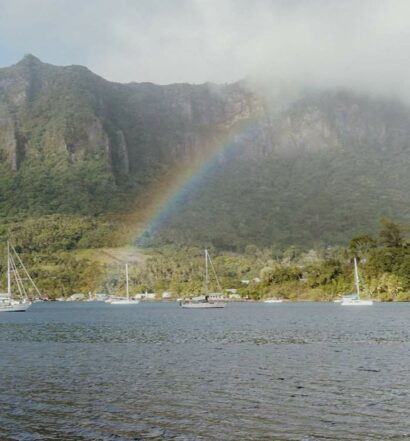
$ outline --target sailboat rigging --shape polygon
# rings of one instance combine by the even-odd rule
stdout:
[[[110,299],[106,300],[106,303],[108,303],[112,305],[135,305],[139,304],[139,300],[134,299],[130,298],[129,293],[129,283],[128,268],[128,264],[126,264],[125,267],[126,288],[126,296],[125,298],[117,297],[111,297]]]
[[[0,294],[0,312],[25,312],[31,305],[27,289],[24,283],[24,280],[20,272],[24,274],[34,289],[39,299],[41,295],[35,283],[28,272],[20,257],[11,243],[7,240],[7,293]],[[18,296],[14,294],[12,288],[13,280],[18,292]]]
[[[354,279],[356,290],[356,294],[343,296],[342,301],[339,303],[343,306],[368,306],[373,305],[373,301],[369,299],[361,299],[360,294],[360,282],[358,268],[357,260],[358,259],[354,258]]]
[[[223,308],[227,305],[214,297],[222,297],[222,289],[217,276],[216,271],[207,249],[205,249],[205,285],[204,294],[200,296],[194,297],[188,300],[182,301],[179,303],[182,308],[196,309],[217,308]],[[209,293],[209,267],[210,267],[215,278],[218,289],[221,293]]]

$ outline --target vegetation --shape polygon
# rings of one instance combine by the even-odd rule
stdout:
[[[365,234],[351,239],[348,247],[330,247],[305,250],[292,246],[282,250],[276,246],[269,249],[260,249],[253,245],[246,247],[243,253],[221,252],[213,249],[215,267],[225,288],[236,288],[242,297],[256,299],[276,297],[292,300],[332,300],[353,290],[353,256],[359,259],[363,294],[382,301],[410,300],[410,245],[405,239],[403,229],[391,220],[383,219],[377,239]],[[203,272],[201,250],[196,248],[178,248],[166,247],[160,250],[151,250],[151,255],[147,260],[145,266],[135,273],[136,279],[142,282],[145,288],[157,290],[170,289],[179,295],[200,291]]]
[[[93,218],[54,215],[37,219],[18,222],[3,223],[0,228],[0,241],[12,236],[17,250],[29,267],[42,292],[51,297],[67,296],[77,292],[108,292],[113,294],[124,292],[124,264],[131,261],[130,268],[130,284],[133,292],[153,291],[159,293],[170,291],[176,296],[188,296],[200,292],[203,288],[204,271],[203,250],[197,247],[172,245],[142,250],[132,248],[107,248],[103,238],[107,241],[114,224]],[[390,220],[382,219],[378,236],[361,235],[352,238],[346,247],[337,246],[307,250],[293,246],[284,249],[277,246],[262,249],[250,244],[240,253],[209,248],[222,288],[236,289],[241,297],[255,300],[272,297],[294,300],[321,300],[329,301],[353,290],[353,257],[359,258],[361,281],[364,295],[383,301],[410,301],[410,243],[406,240],[405,228]],[[6,266],[3,260],[0,268],[4,287]],[[215,282],[211,290],[218,289]]]
[[[410,218],[410,178],[407,172],[410,164],[410,151],[406,141],[410,119],[410,109],[397,102],[377,101],[347,93],[336,92],[309,94],[285,106],[269,100],[244,82],[221,86],[211,84],[158,86],[151,84],[117,84],[106,81],[81,66],[58,67],[45,64],[32,56],[26,56],[20,63],[0,71],[0,218],[6,221],[27,216],[36,217],[58,213],[72,216],[119,217],[136,205],[143,209],[156,182],[163,187],[171,183],[170,177],[175,169],[175,189],[180,189],[179,170],[192,163],[197,156],[203,159],[192,174],[203,176],[198,185],[194,182],[175,204],[175,209],[164,216],[167,228],[152,232],[146,243],[158,247],[176,243],[178,248],[188,244],[213,246],[217,249],[242,253],[249,243],[261,248],[273,243],[285,249],[292,245],[308,248],[318,248],[344,244],[353,236],[367,233],[376,234],[378,219],[383,216],[407,223]]]
[[[114,292],[123,290],[122,265],[131,258],[138,262],[130,271],[134,290],[172,290],[177,296],[201,291],[203,269],[202,248],[209,247],[224,287],[235,288],[243,297],[258,298],[276,296],[292,299],[331,299],[352,289],[352,257],[358,257],[364,286],[371,296],[384,300],[407,300],[410,289],[409,247],[404,228],[390,220],[383,219],[379,233],[377,221],[382,216],[406,223],[410,218],[410,151],[407,143],[410,109],[395,101],[375,101],[346,92],[312,93],[284,106],[270,100],[244,82],[228,85],[187,85],[119,84],[108,82],[81,66],[58,67],[45,64],[30,55],[14,66],[0,70],[0,242],[11,238],[45,294],[55,297],[81,291],[107,290]],[[170,204],[174,209],[165,210],[143,237],[144,250],[125,250],[152,215]],[[5,267],[0,261],[4,284]]]

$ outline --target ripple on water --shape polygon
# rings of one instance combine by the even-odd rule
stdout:
[[[344,310],[336,305],[307,304],[301,305],[280,305],[274,308],[256,304],[230,304],[222,311],[192,312],[179,309],[173,304],[141,304],[139,308],[112,310],[108,305],[36,304],[27,314],[0,316],[0,439],[33,440],[222,440],[388,440],[409,439],[408,409],[410,404],[409,391],[410,309],[409,305],[377,305],[360,313]]]

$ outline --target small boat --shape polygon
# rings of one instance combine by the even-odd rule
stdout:
[[[343,296],[340,304],[343,306],[369,306],[373,305],[373,301],[370,299],[360,299],[360,282],[358,270],[357,260],[358,259],[354,258],[354,277],[356,289],[357,292],[354,294]]]
[[[139,300],[133,299],[130,298],[129,293],[129,285],[128,268],[128,264],[125,265],[126,283],[126,296],[125,298],[119,297],[112,297],[104,302],[107,303],[111,305],[135,305],[139,304]]]
[[[209,278],[209,274],[208,263],[209,263],[214,274],[219,291],[222,292],[222,288],[221,287],[214,267],[211,259],[207,250],[205,248],[205,294],[203,295],[194,297],[188,300],[183,300],[179,303],[182,308],[191,309],[200,309],[223,308],[226,306],[226,303],[220,301],[213,298],[223,297],[218,293],[213,293],[212,296],[208,293]]]
[[[30,282],[38,297],[41,298],[41,295],[36,285],[27,270],[12,244],[7,240],[7,293],[0,294],[0,312],[25,312],[32,304],[28,297],[28,292],[23,282],[23,278],[20,273],[20,270]],[[19,296],[14,295],[12,291],[12,279],[14,279],[14,284],[17,288]]]
[[[272,304],[273,303],[283,303],[283,299],[267,299],[263,301],[265,302],[264,303]]]

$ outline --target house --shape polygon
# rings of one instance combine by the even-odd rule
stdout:
[[[155,300],[156,298],[156,293],[148,293],[147,291],[144,293],[139,293],[134,296],[134,299],[139,300]]]

